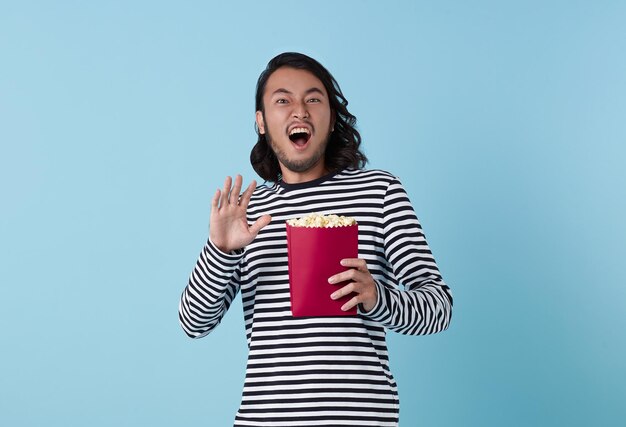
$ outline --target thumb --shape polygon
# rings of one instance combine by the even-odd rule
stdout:
[[[270,223],[272,219],[270,215],[263,215],[255,221],[255,223],[251,225],[249,229],[252,234],[256,235],[259,231]]]

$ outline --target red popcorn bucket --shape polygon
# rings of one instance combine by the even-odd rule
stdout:
[[[343,258],[358,258],[358,225],[327,228],[295,227],[286,223],[288,252],[288,265],[290,286],[291,308],[293,317],[352,316],[357,314],[357,306],[347,311],[342,311],[341,307],[355,295],[347,295],[337,300],[332,300],[329,295],[350,282],[346,281],[336,284],[328,284],[328,278],[347,269],[339,264]]]

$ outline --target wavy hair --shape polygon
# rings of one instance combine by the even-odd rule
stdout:
[[[308,71],[320,80],[323,84],[329,97],[330,108],[335,117],[334,131],[330,134],[325,153],[325,165],[332,173],[347,168],[359,169],[364,167],[367,162],[367,158],[359,149],[361,142],[361,137],[356,128],[356,117],[347,110],[348,101],[344,96],[337,82],[327,69],[314,59],[300,53],[287,52],[278,55],[270,60],[266,68],[261,74],[257,82],[255,102],[256,111],[261,111],[264,115],[263,97],[267,82],[272,73],[282,67],[289,67]],[[282,178],[281,171],[277,157],[268,143],[265,135],[260,133],[255,122],[255,127],[258,139],[250,154],[250,161],[257,174],[266,181],[277,182]]]

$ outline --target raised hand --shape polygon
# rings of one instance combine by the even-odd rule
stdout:
[[[210,227],[210,239],[217,248],[226,253],[245,247],[254,240],[260,230],[271,222],[270,215],[262,215],[253,225],[248,225],[246,213],[249,202],[257,183],[253,180],[243,194],[239,197],[242,186],[242,175],[237,175],[232,189],[232,179],[229,175],[225,180],[223,190],[217,190],[211,202]]]

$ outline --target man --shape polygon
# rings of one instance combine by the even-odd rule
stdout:
[[[359,150],[361,139],[355,127],[356,118],[347,111],[347,103],[337,83],[327,70],[314,59],[295,53],[284,53],[272,59],[257,81],[256,118],[258,141],[251,152],[251,162],[256,172],[270,184],[257,187],[254,180],[241,195],[242,177],[226,178],[223,189],[215,193],[211,206],[209,239],[202,251],[181,298],[179,317],[184,331],[192,338],[204,337],[218,325],[237,293],[241,290],[249,354],[241,405],[235,419],[235,426],[398,426],[399,407],[396,383],[390,371],[385,336],[386,329],[405,334],[418,335],[438,332],[448,328],[451,314],[452,297],[439,272],[405,191],[397,178],[384,171],[362,169],[367,159]],[[285,220],[306,215],[313,212],[351,216],[359,223],[359,258],[342,260],[345,271],[329,278],[330,283],[349,282],[329,295],[333,300],[352,293],[353,297],[342,306],[343,311],[358,306],[358,316],[294,318],[291,313]]]

